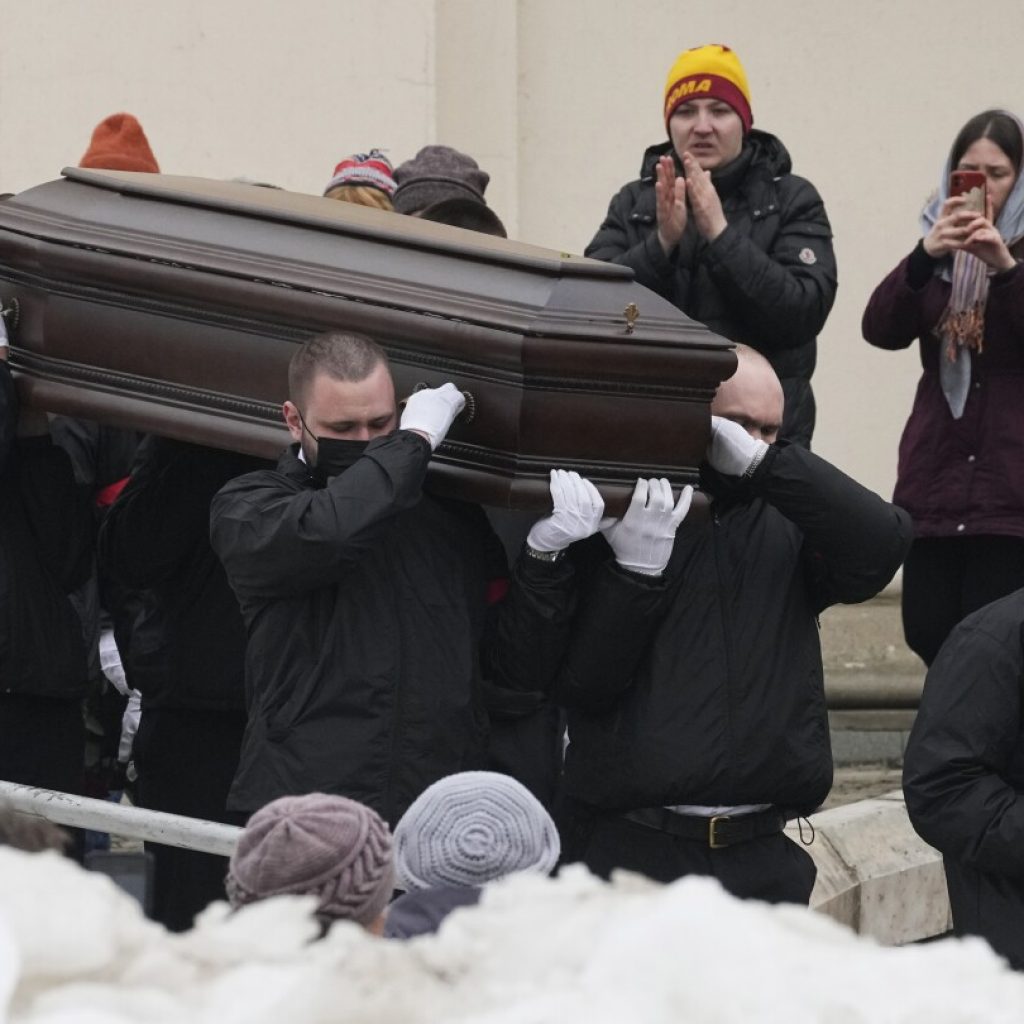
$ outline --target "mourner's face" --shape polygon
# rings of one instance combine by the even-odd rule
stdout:
[[[987,195],[991,198],[993,206],[993,219],[997,219],[1014,185],[1016,177],[1012,162],[1003,150],[992,139],[982,138],[975,141],[964,153],[958,162],[957,169],[981,171],[985,174]]]
[[[784,408],[784,399],[781,385],[771,367],[760,362],[741,359],[733,376],[721,384],[711,405],[711,413],[737,423],[752,437],[770,444],[776,442],[782,423]]]
[[[705,171],[726,166],[739,156],[743,142],[743,122],[734,109],[722,101],[714,98],[701,98],[688,101],[678,106],[669,119],[670,137],[674,148],[679,157],[688,151]]]
[[[366,441],[388,434],[396,427],[397,419],[394,386],[388,367],[381,362],[363,381],[343,381],[321,372],[314,377],[301,410],[291,401],[285,403],[284,416],[293,438],[301,443],[308,459],[313,464],[316,460],[316,437],[355,441]],[[303,430],[303,418],[307,429]]]

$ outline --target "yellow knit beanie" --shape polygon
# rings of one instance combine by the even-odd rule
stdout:
[[[749,88],[744,70],[736,54],[729,47],[719,44],[710,44],[684,51],[678,56],[668,75],[665,88],[664,114],[666,125],[677,107],[689,100],[704,98],[716,98],[730,105],[741,118],[745,134],[749,131],[753,122]]]

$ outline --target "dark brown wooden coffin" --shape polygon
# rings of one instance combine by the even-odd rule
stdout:
[[[625,268],[330,200],[241,184],[162,175],[66,169],[62,178],[0,201],[0,298],[19,307],[11,354],[24,401],[36,407],[256,454],[275,455],[289,439],[280,419],[288,362],[295,346],[322,329],[367,332],[388,349],[399,394],[451,380],[472,396],[472,415],[464,414],[434,458],[431,484],[439,490],[499,507],[544,508],[550,467],[576,468],[597,482],[612,510],[619,510],[638,475],[666,476],[678,485],[693,481],[707,441],[709,401],[735,364],[729,345],[635,282]]]

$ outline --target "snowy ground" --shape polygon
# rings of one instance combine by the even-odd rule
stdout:
[[[350,925],[337,926],[324,941],[308,944],[313,934],[304,900],[282,898],[230,915],[222,904],[209,908],[191,933],[174,937],[141,917],[137,904],[101,875],[89,874],[52,854],[29,856],[0,848],[0,1021],[57,1024],[141,1021],[199,1024],[364,1024],[439,1024],[575,1024],[766,1022],[860,1024],[1024,1021],[1024,977],[1012,974],[978,939],[886,950],[809,911],[736,902],[707,880],[686,880],[663,889],[631,877],[607,886],[577,868],[555,881],[522,876],[490,889],[481,908],[456,912],[437,936],[403,944],[372,938]]]

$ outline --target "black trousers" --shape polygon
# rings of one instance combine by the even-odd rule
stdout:
[[[904,632],[908,646],[930,666],[950,632],[966,616],[1024,586],[1024,539],[999,536],[973,536],[956,538],[922,538],[914,541],[904,565],[903,574],[902,609]]]
[[[226,712],[186,709],[144,708],[133,749],[138,778],[136,794],[138,804],[146,808],[234,824],[236,817],[226,812],[226,798],[237,766],[246,719],[244,712]],[[147,842],[146,848],[152,855],[151,915],[171,931],[182,931],[191,927],[194,917],[212,901],[225,898],[224,881],[227,871],[227,858]]]
[[[563,862],[581,861],[594,873],[606,879],[615,868],[637,872],[657,881],[667,883],[690,874],[715,877],[725,890],[738,897],[777,903],[787,902],[807,905],[815,882],[816,867],[811,856],[781,832],[723,848],[712,849],[705,843],[668,834],[617,816],[592,815],[588,812],[571,809],[563,817]]]
[[[84,792],[85,770],[85,731],[81,700],[37,697],[23,694],[0,694],[0,780],[80,795]],[[80,862],[84,854],[84,836],[81,830],[67,828],[71,842],[67,853]]]

